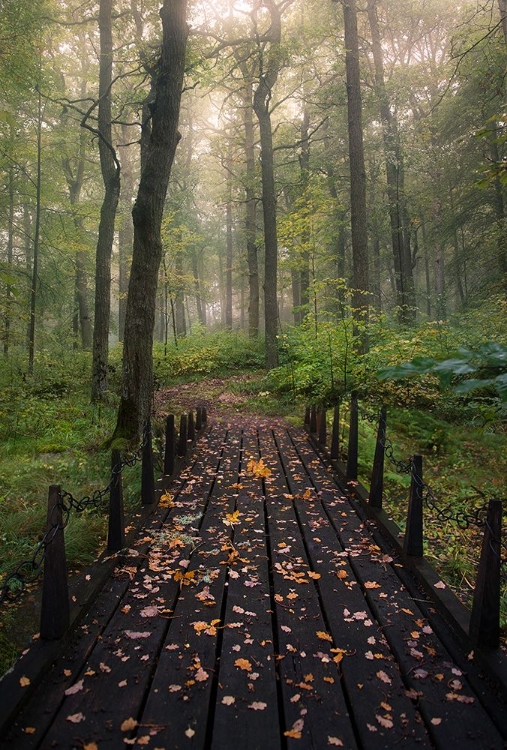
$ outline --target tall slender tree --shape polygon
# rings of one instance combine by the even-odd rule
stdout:
[[[113,50],[112,20],[113,0],[100,0],[99,11],[100,52],[99,77],[98,121],[97,132],[101,168],[104,185],[104,195],[101,209],[96,254],[95,281],[95,306],[93,344],[92,384],[91,393],[92,401],[101,401],[108,387],[108,361],[111,296],[111,260],[115,226],[115,219],[120,193],[120,164],[117,158],[112,139],[112,102]]]
[[[132,439],[140,434],[150,413],[153,390],[153,370],[152,353],[158,273],[162,255],[161,226],[170,173],[179,139],[178,124],[183,83],[188,28],[186,18],[188,0],[164,0],[160,13],[162,24],[162,43],[154,81],[154,97],[150,106],[151,116],[151,128],[145,149],[142,172],[136,200],[133,210],[134,236],[133,254],[126,313],[122,376],[122,389],[114,438]]]

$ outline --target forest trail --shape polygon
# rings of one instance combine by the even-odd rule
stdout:
[[[461,650],[430,603],[369,523],[362,519],[354,501],[341,489],[302,431],[279,420],[251,417],[216,421],[199,443],[195,458],[162,498],[150,521],[119,564],[70,642],[1,740],[1,748],[76,748],[87,750],[141,746],[160,750],[249,748],[365,748],[503,748],[507,730],[504,706],[483,680],[470,654]]]

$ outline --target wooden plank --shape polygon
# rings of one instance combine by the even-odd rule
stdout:
[[[159,656],[150,691],[142,716],[142,725],[157,726],[157,743],[174,748],[187,748],[191,738],[193,748],[206,747],[210,736],[209,719],[217,690],[216,677],[223,619],[223,602],[228,563],[235,552],[231,543],[232,527],[226,518],[234,513],[237,492],[230,488],[238,482],[240,444],[238,434],[230,434],[225,447],[224,458],[214,482],[200,533],[200,542],[192,554],[188,572],[194,575],[187,586],[183,587],[174,609],[174,614]]]
[[[218,680],[218,688],[214,716],[211,749],[222,750],[227,747],[245,750],[278,749],[281,745],[273,627],[273,604],[270,592],[269,563],[266,542],[265,502],[261,478],[248,469],[249,461],[259,461],[257,434],[253,428],[243,431],[241,470],[237,489],[236,508],[239,518],[235,525],[233,542],[237,557],[229,567],[223,635]]]
[[[307,475],[301,472],[301,462],[285,431],[276,431],[276,439],[293,500],[299,526],[312,568],[319,577],[316,582],[323,605],[330,632],[335,642],[344,653],[340,664],[344,687],[361,743],[362,748],[374,750],[399,745],[403,747],[431,747],[431,743],[412,700],[408,696],[394,656],[383,634],[383,623],[377,621],[366,603],[363,591],[356,580],[347,555],[339,541],[316,492]],[[347,502],[343,500],[340,514],[346,526]]]
[[[295,445],[304,462],[309,476],[317,492],[321,493],[322,502],[334,525],[339,539],[348,552],[349,562],[368,603],[376,618],[383,623],[385,637],[400,666],[404,681],[413,693],[435,747],[444,749],[449,747],[449,736],[462,748],[501,748],[503,741],[497,729],[475,695],[463,672],[454,662],[396,573],[397,562],[374,544],[364,524],[351,505],[352,512],[347,512],[347,523],[344,529],[342,519],[342,493],[334,486],[320,460],[306,441],[295,438]],[[378,584],[375,588],[365,585],[369,583]]]
[[[282,729],[288,748],[305,747],[321,748],[342,742],[343,746],[351,749],[357,746],[355,733],[350,720],[349,707],[344,695],[336,652],[322,612],[303,544],[300,536],[292,502],[278,458],[275,454],[272,435],[263,429],[260,433],[261,456],[272,474],[265,479],[268,516],[269,539],[273,571],[273,587],[276,610],[278,663],[284,723]]]

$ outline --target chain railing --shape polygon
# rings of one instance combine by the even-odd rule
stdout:
[[[386,458],[398,473],[410,475],[411,479],[403,546],[403,554],[412,559],[423,557],[423,507],[430,510],[436,521],[455,523],[461,529],[466,530],[472,527],[481,530],[483,534],[482,550],[474,592],[474,600],[470,621],[469,634],[476,643],[496,648],[499,642],[500,590],[501,579],[507,582],[507,543],[503,540],[501,525],[507,499],[487,498],[479,491],[475,494],[484,499],[479,507],[463,507],[463,499],[456,503],[448,502],[444,505],[439,502],[434,491],[423,479],[422,456],[415,454],[406,461],[396,457],[393,444],[387,435],[387,415],[385,407],[373,414],[359,406],[356,392],[352,393],[350,403],[348,444],[346,450],[346,464],[338,464],[351,490],[357,494],[358,460],[358,417],[377,427],[377,437],[369,493],[364,493],[366,507],[383,523],[381,514],[383,504],[384,464]],[[327,450],[326,411],[313,406],[307,408],[305,416],[305,427],[321,447]],[[330,460],[339,460],[341,456],[340,445],[340,403],[334,409]]]
[[[154,466],[152,444],[153,432],[149,421],[144,431],[141,444],[135,452],[128,454],[122,454],[117,450],[113,450],[112,455],[110,478],[106,486],[80,498],[76,498],[71,492],[55,485],[50,486],[46,530],[30,557],[21,561],[6,577],[0,587],[0,606],[5,602],[14,602],[22,595],[28,586],[36,581],[44,567],[50,550],[55,541],[68,524],[72,512],[81,513],[86,510],[99,508],[108,498],[109,502],[108,533],[108,551],[118,551],[123,548],[124,540],[122,477],[125,468],[141,463],[141,500],[144,506],[155,502]],[[192,411],[189,415],[182,415],[180,424],[179,439],[177,444],[173,414],[169,415],[166,421],[164,455],[159,462],[162,469],[161,476],[171,477],[175,470],[175,457],[186,458],[190,433],[192,443],[197,435]],[[207,423],[206,409],[198,406],[197,423],[197,432]],[[188,431],[189,422],[191,427]]]

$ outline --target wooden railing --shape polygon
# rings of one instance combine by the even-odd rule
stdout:
[[[406,564],[421,571],[428,584],[427,588],[442,601],[447,598],[438,588],[443,585],[435,576],[431,566],[424,564],[424,508],[430,498],[431,507],[436,507],[434,494],[423,480],[423,457],[416,453],[406,462],[394,460],[391,444],[387,437],[387,413],[384,407],[379,410],[376,442],[369,491],[358,482],[359,428],[360,411],[357,394],[353,393],[350,402],[347,448],[342,453],[340,449],[340,405],[335,406],[333,414],[330,446],[328,446],[327,412],[321,408],[307,407],[305,415],[305,427],[314,443],[327,457],[350,491],[359,501],[363,509],[376,520],[383,531],[400,552]],[[500,645],[500,609],[502,574],[502,518],[503,500],[492,497],[482,508],[473,510],[468,517],[461,511],[458,518],[483,529],[482,549],[474,586],[472,609],[464,619],[448,596],[444,605],[455,622],[477,646],[495,649]],[[407,514],[404,533],[391,521],[383,510],[384,466],[386,455],[396,464],[398,469],[410,475],[410,485]],[[453,520],[448,512],[446,520]]]

